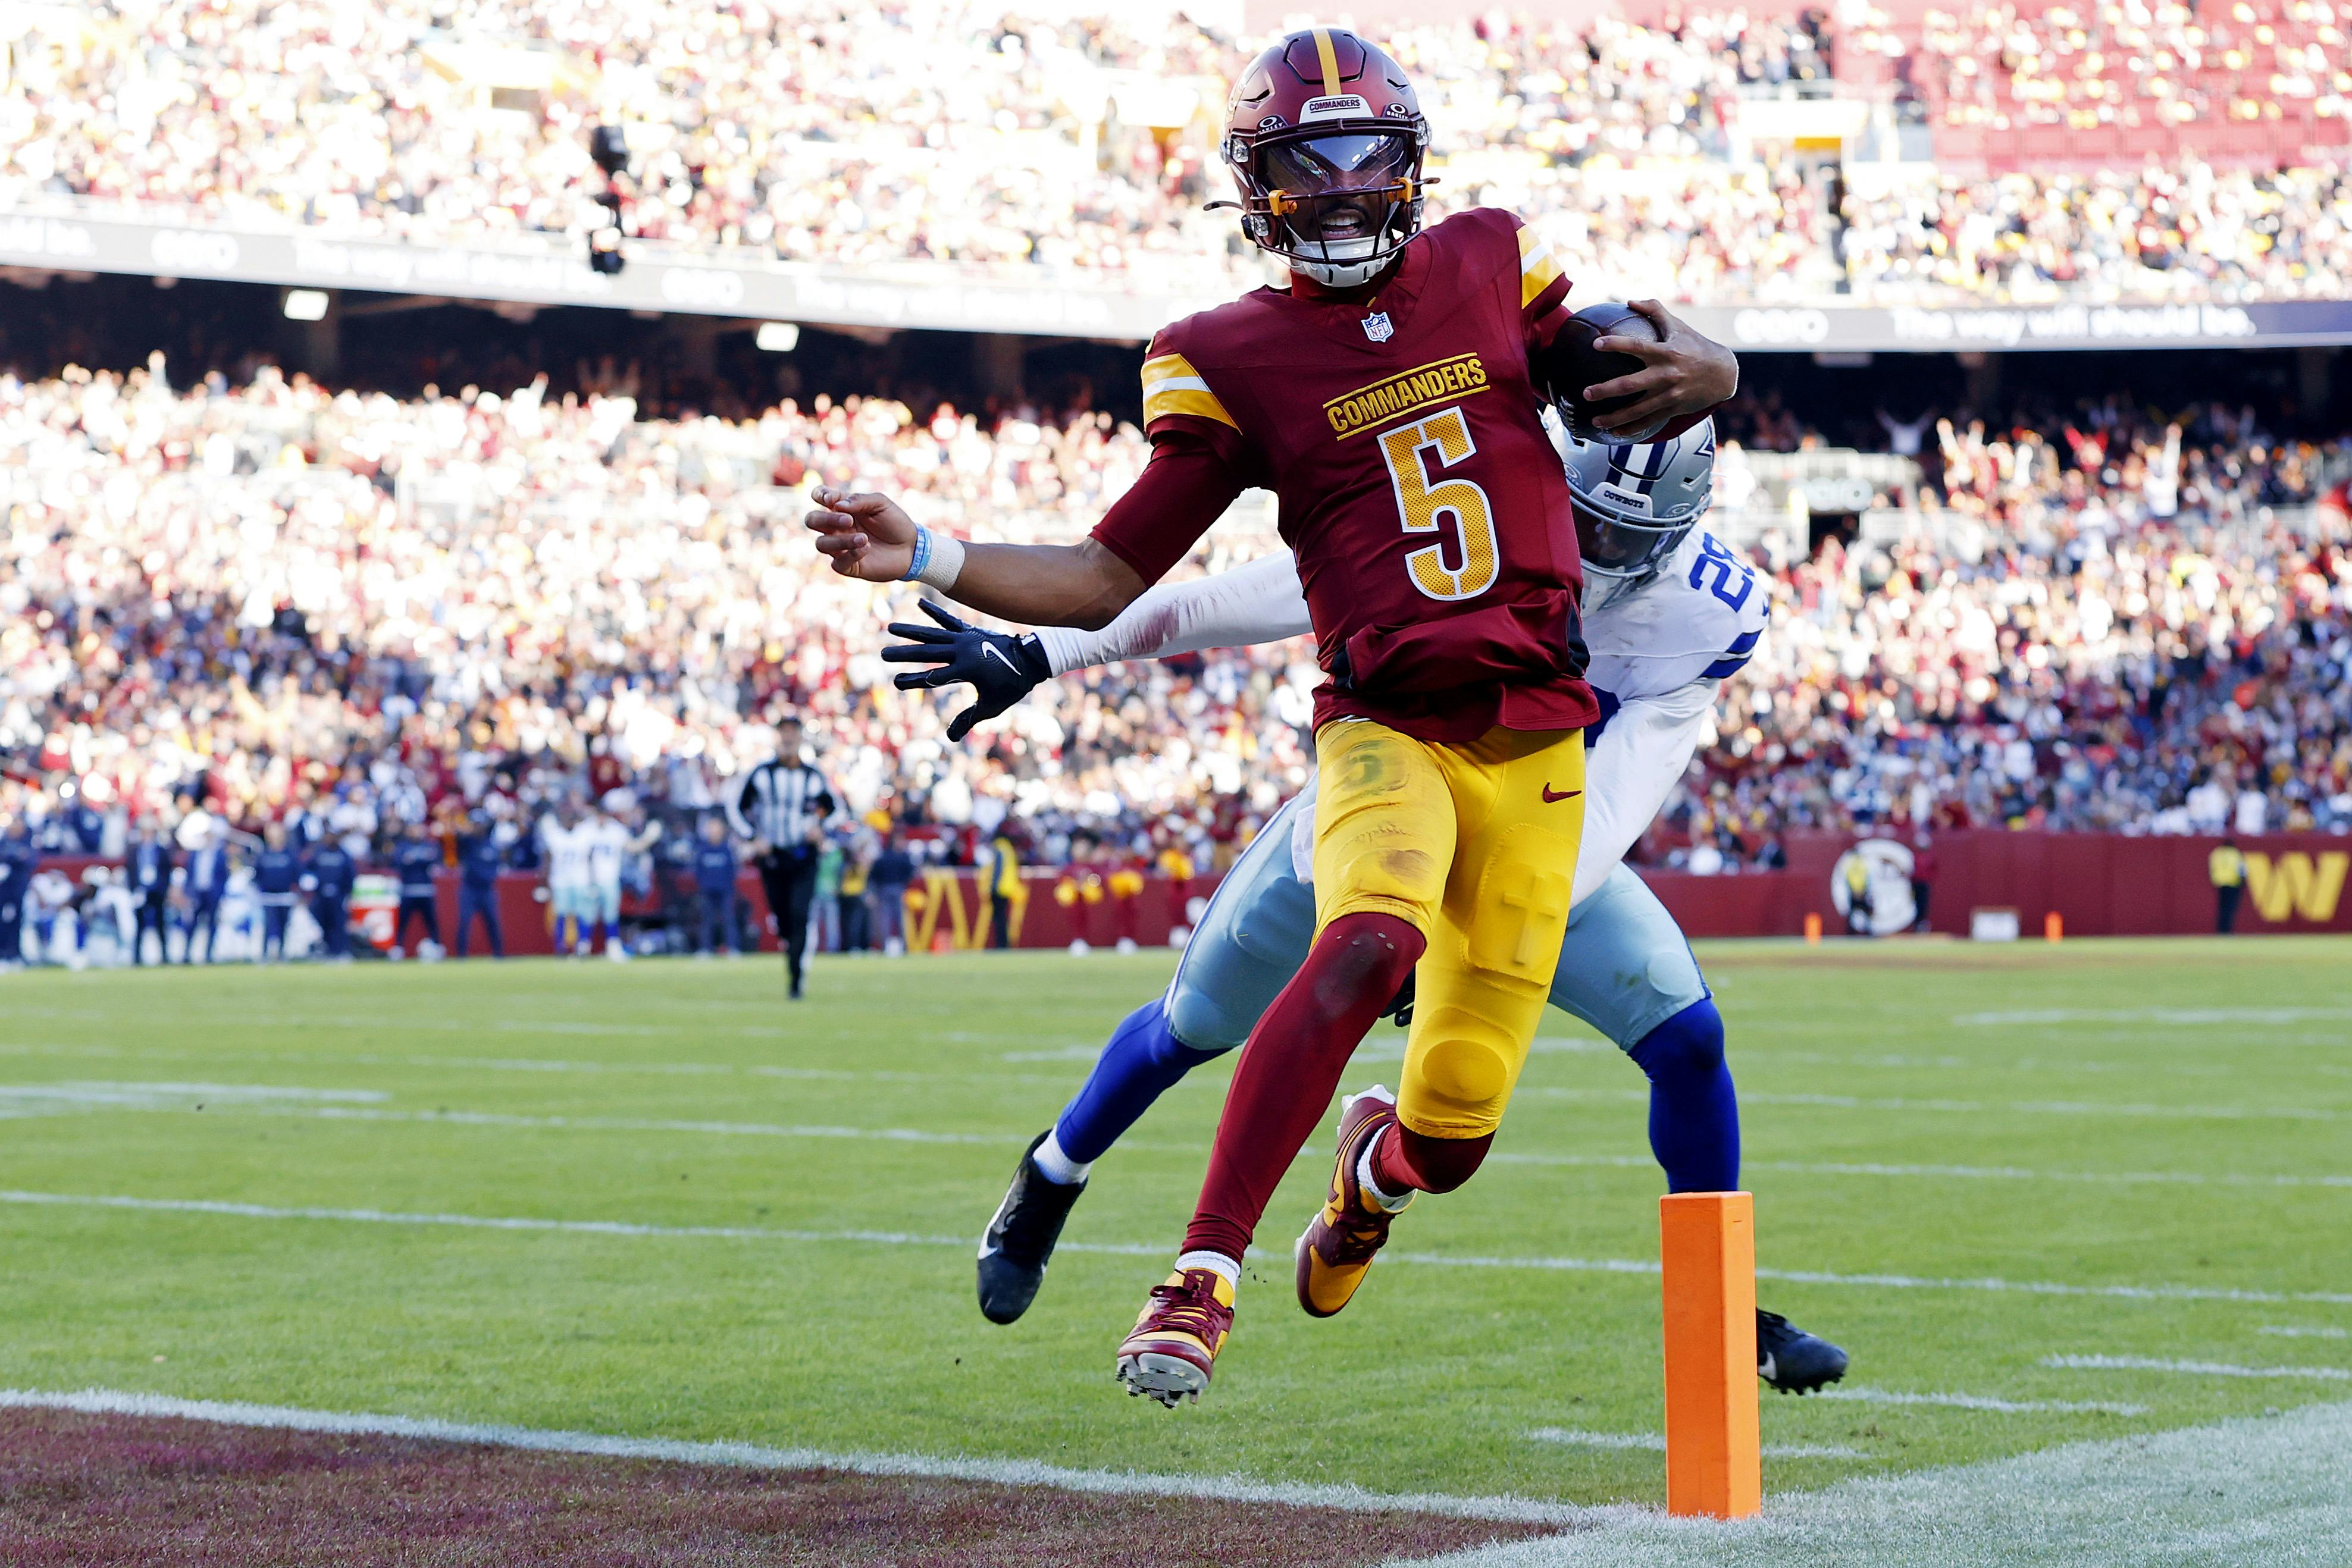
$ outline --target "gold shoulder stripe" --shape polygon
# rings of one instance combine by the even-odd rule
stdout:
[[[1178,384],[1166,384],[1148,393],[1144,401],[1144,418],[1147,428],[1158,419],[1171,415],[1187,415],[1212,420],[1237,430],[1238,424],[1205,384],[1195,379],[1187,379]]]
[[[1156,381],[1171,375],[1196,376],[1198,372],[1186,358],[1179,353],[1171,353],[1146,360],[1141,370],[1141,379],[1147,390]]]
[[[1321,26],[1315,26],[1310,29],[1318,52],[1326,97],[1339,96],[1342,90],[1335,50],[1328,30]]]
[[[1534,235],[1532,229],[1523,228],[1519,232],[1522,276],[1522,308],[1531,306],[1549,287],[1562,277],[1561,269],[1551,256],[1548,245]]]

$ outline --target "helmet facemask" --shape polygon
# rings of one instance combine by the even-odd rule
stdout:
[[[1595,512],[1572,497],[1571,507],[1586,583],[1581,608],[1590,612],[1636,591],[1656,577],[1697,522],[1696,515],[1670,522],[1658,523],[1627,516]]]
[[[1423,210],[1422,145],[1417,128],[1382,126],[1377,129],[1332,129],[1260,141],[1244,151],[1234,168],[1244,194],[1244,226],[1254,242],[1283,257],[1293,269],[1329,287],[1354,287],[1377,276],[1420,228]]]
[[[1624,598],[1656,578],[1711,507],[1716,442],[1712,420],[1705,420],[1679,434],[1653,443],[1589,441],[1574,436],[1556,416],[1550,423],[1559,444],[1586,583],[1582,605],[1589,612]]]

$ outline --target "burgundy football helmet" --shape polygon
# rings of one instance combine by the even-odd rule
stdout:
[[[1317,26],[1291,33],[1264,51],[1244,72],[1231,98],[1221,152],[1239,185],[1244,234],[1296,270],[1330,287],[1352,287],[1374,277],[1421,228],[1425,184],[1421,172],[1430,131],[1411,83],[1392,57],[1349,30]]]

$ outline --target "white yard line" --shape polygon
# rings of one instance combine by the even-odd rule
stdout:
[[[2344,1454],[2352,1448],[2352,1404],[2336,1404],[2117,1439],[2072,1444],[1976,1465],[1851,1479],[1816,1492],[1769,1496],[1761,1518],[1730,1524],[1643,1516],[1606,1530],[1556,1535],[1423,1561],[1416,1568],[2137,1568],[2161,1563],[2167,1568],[2341,1568],[2352,1533],[2352,1490],[2344,1483]]]
[[[383,1102],[394,1097],[385,1092],[197,1083],[74,1083],[0,1085],[0,1115],[27,1113],[38,1104],[147,1111],[191,1111],[190,1099],[205,1098],[219,1109],[331,1119],[589,1131],[658,1131],[731,1136],[795,1137],[951,1145],[1004,1145],[1024,1143],[1034,1134],[1027,1130],[993,1134],[694,1119],[545,1115],[435,1109],[430,1111],[317,1109],[267,1103],[286,1101]],[[2169,1185],[2352,1190],[2352,1175],[2257,1175],[2176,1171],[2091,1172],[1992,1166],[1747,1159],[1746,1170],[1840,1176],[2033,1181],[2110,1185]],[[739,1071],[716,1064],[652,1064],[637,1070],[590,1063],[490,1059],[406,1059],[406,1064],[453,1066],[518,1071],[623,1071],[719,1073]],[[1487,1156],[1491,1165],[1656,1170],[1654,1157],[1640,1155],[1573,1155],[1503,1151]],[[1119,1146],[1131,1152],[1195,1152],[1205,1145],[1127,1139]],[[739,1070],[756,1075],[785,1075],[804,1071],[752,1066]],[[1328,1149],[1309,1145],[1300,1157],[1311,1161],[1328,1157]]]
[[[1603,1432],[1546,1426],[1528,1432],[1530,1439],[1564,1446],[1664,1452],[1666,1445],[1663,1434]],[[1876,1457],[1853,1448],[1839,1445],[1764,1444],[1760,1451],[1765,1458],[1831,1458],[1876,1462]]]
[[[2106,1414],[2121,1416],[2140,1416],[2150,1413],[2147,1406],[2127,1403],[2007,1398],[1996,1396],[1948,1392],[1909,1392],[1839,1385],[1817,1390],[1814,1398],[1886,1405],[1936,1406],[2003,1414],[2077,1413]]]
[[[865,1229],[822,1230],[729,1226],[668,1226],[634,1221],[567,1219],[316,1207],[284,1207],[230,1201],[0,1190],[0,1204],[200,1214],[270,1220],[305,1220],[583,1234],[973,1248],[975,1238]],[[1882,1274],[1856,1274],[1759,1268],[1759,1280],[1869,1289],[1941,1290],[2156,1301],[2168,1300],[2352,1305],[2352,1293],[2267,1291],[2161,1284],[2100,1284]],[[1660,1272],[1654,1260],[1387,1252],[1388,1263],[1428,1267],[1584,1272],[1643,1276]],[[1058,1251],[1126,1256],[1167,1256],[1167,1243],[1065,1242]]]
[[[1318,1485],[1223,1477],[1073,1469],[1033,1460],[774,1447],[745,1443],[643,1437],[383,1415],[351,1414],[98,1389],[66,1392],[0,1389],[0,1406],[206,1421],[244,1427],[425,1439],[528,1450],[778,1470],[832,1469],[868,1475],[936,1478],[1115,1495],[1195,1498],[1249,1504],[1278,1504],[1364,1512],[1395,1511],[1474,1519],[1588,1526],[1642,1519],[1646,1511],[1628,1505],[1591,1508],[1511,1497],[1377,1492],[1347,1483]]]
[[[2320,1106],[2175,1105],[2067,1101],[1987,1102],[1937,1098],[1872,1097],[1821,1093],[1775,1093],[1742,1090],[1738,1097],[1742,1104],[1977,1114],[2007,1113],[2074,1116],[2204,1121],[2286,1120],[2332,1123],[2352,1117],[2352,1112]],[[1515,1097],[1590,1102],[1648,1102],[1648,1091],[1519,1085]]]
[[[534,1115],[456,1111],[404,1111],[333,1107],[306,1108],[281,1113],[273,1108],[263,1113],[336,1120],[433,1124],[551,1130],[677,1132],[734,1136],[878,1141],[939,1145],[1013,1145],[1025,1141],[1020,1134],[941,1133],[901,1128],[877,1128],[591,1116]]]
[[[26,1109],[15,1101],[138,1110],[179,1110],[198,1097],[229,1109],[342,1119],[580,1130],[660,1131],[730,1135],[823,1138],[988,1145],[1025,1142],[1027,1131],[998,1134],[723,1121],[521,1114],[467,1111],[309,1110],[270,1106],[266,1102],[349,1102],[374,1104],[393,1098],[382,1091],[207,1083],[74,1082],[0,1086],[0,1115]],[[2352,1190],[2352,1174],[2259,1175],[2180,1171],[2069,1171],[2003,1166],[1748,1159],[1745,1170],[1839,1176],[2030,1181],[2116,1185],[2172,1185]],[[663,1063],[635,1066],[523,1059],[365,1057],[352,1061],[527,1072],[635,1072],[701,1075],[742,1072],[758,1076],[872,1077],[876,1074],[701,1063]],[[1655,1170],[1654,1158],[1641,1155],[1573,1155],[1503,1151],[1488,1155],[1489,1164]],[[1124,1141],[1121,1148],[1156,1152],[1189,1151],[1200,1145]],[[1301,1157],[1328,1158],[1328,1150],[1309,1147]],[[1622,1098],[1646,1098],[1640,1091],[1627,1091]]]
[[[1852,1176],[2008,1180],[2126,1185],[2161,1184],[2269,1187],[2314,1187],[2352,1189],[2352,1175],[2279,1176],[2171,1171],[2131,1172],[2044,1170],[2022,1167],[1742,1159],[1743,1170]],[[1654,1158],[1631,1155],[1580,1155],[1498,1152],[1487,1155],[1487,1163],[1540,1166],[1656,1168]]]
[[[1952,1021],[1961,1027],[2001,1027],[2081,1023],[2091,1024],[2150,1024],[2182,1027],[2201,1027],[2219,1024],[2279,1025],[2312,1021],[2352,1019],[2352,1008],[2336,1007],[2252,1009],[2186,1009],[2155,1008],[2108,1009],[2064,1009],[1980,1012],[1956,1016]]]
[[[194,1102],[247,1103],[273,1102],[335,1102],[370,1103],[390,1100],[390,1094],[376,1091],[310,1087],[165,1082],[69,1081],[35,1083],[0,1084],[0,1104],[18,1103],[99,1105],[129,1108],[176,1108]]]
[[[2352,1338],[2352,1330],[2337,1327],[2302,1325],[2263,1325],[2256,1331],[2262,1334],[2286,1337],[2300,1337],[2338,1340]]]
[[[2143,1371],[2243,1378],[2352,1381],[2352,1369],[2330,1366],[2252,1366],[2234,1364],[2111,1354],[2056,1354],[2042,1357],[2041,1364],[2053,1368]]]
[[[501,1072],[675,1076],[749,1076],[803,1082],[939,1083],[969,1082],[994,1085],[1045,1084],[1066,1087],[1074,1082],[1067,1074],[830,1069],[676,1061],[636,1062],[567,1059],[426,1055],[407,1053],[227,1050],[157,1050],[45,1042],[0,1042],[0,1054],[57,1056],[115,1060],[295,1064],[309,1066],[387,1066]],[[1195,1072],[1179,1083],[1222,1088],[1223,1075]]]

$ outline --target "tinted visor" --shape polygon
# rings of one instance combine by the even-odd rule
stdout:
[[[1633,523],[1598,516],[1580,505],[1573,507],[1580,555],[1587,568],[1615,575],[1633,575],[1648,570],[1671,550],[1691,526],[1690,519],[1662,526]]]
[[[1415,162],[1415,145],[1411,136],[1402,133],[1352,132],[1286,139],[1262,150],[1259,159],[1260,180],[1266,188],[1301,198],[1336,193],[1378,191],[1411,176]]]

